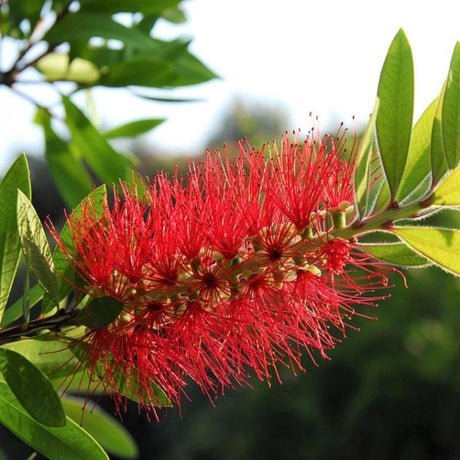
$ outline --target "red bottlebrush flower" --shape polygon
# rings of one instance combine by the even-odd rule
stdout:
[[[89,331],[79,341],[85,344],[83,360],[89,368],[98,373],[109,390],[120,392],[121,381],[141,403],[151,408],[157,401],[150,382],[156,382],[174,403],[179,404],[189,382],[194,380],[209,397],[228,387],[247,384],[252,373],[262,380],[279,379],[278,368],[282,364],[303,370],[302,357],[305,349],[314,361],[316,354],[324,358],[346,332],[348,322],[360,307],[370,307],[386,296],[377,292],[387,287],[386,271],[382,264],[359,252],[351,242],[333,236],[338,227],[335,212],[348,213],[347,209],[335,209],[342,201],[353,202],[352,176],[354,165],[346,162],[336,144],[329,139],[307,139],[300,146],[285,135],[280,146],[256,152],[246,143],[240,143],[240,155],[231,160],[227,154],[208,153],[203,163],[191,163],[187,179],[158,173],[144,190],[141,199],[125,184],[111,206],[107,203],[99,216],[90,202],[83,205],[81,217],[68,219],[74,245],[68,249],[53,230],[59,245],[80,278],[79,287],[92,297],[112,296],[124,303],[121,315],[104,328]]]

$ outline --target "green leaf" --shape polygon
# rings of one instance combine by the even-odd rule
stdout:
[[[379,259],[392,264],[405,267],[421,267],[430,265],[430,262],[425,258],[416,253],[405,244],[403,243],[378,243],[372,244],[359,244],[358,248],[367,253]]]
[[[6,309],[4,315],[0,324],[0,328],[3,328],[9,325],[14,321],[20,318],[23,312],[23,299],[22,297],[19,299]],[[31,308],[38,304],[43,297],[43,291],[42,287],[37,283],[33,288],[29,290],[29,308]]]
[[[91,329],[97,329],[102,328],[110,324],[119,316],[123,309],[124,303],[111,297],[99,297],[88,302],[85,306],[77,315],[74,319],[75,324],[84,325]]]
[[[116,21],[107,12],[97,13],[81,11],[66,15],[49,30],[42,39],[52,44],[56,44],[66,42],[74,42],[95,37],[118,40],[137,49],[143,49],[156,48],[156,43],[151,37],[134,28],[126,27]]]
[[[67,205],[72,208],[76,206],[84,196],[86,196],[92,189],[92,181],[86,169],[73,154],[68,145],[56,134],[51,125],[51,117],[49,113],[42,109],[38,109],[35,119],[35,122],[42,126],[45,137],[45,156],[49,170],[60,193]]]
[[[77,423],[81,423],[83,428],[105,449],[109,452],[119,457],[128,458],[136,458],[138,455],[138,450],[135,442],[131,435],[120,423],[101,408],[84,398],[73,397],[65,396],[62,400],[65,414]]]
[[[57,428],[49,427],[43,425],[34,420],[23,408],[18,402],[6,384],[0,381],[0,402],[1,406],[0,415],[0,422],[8,428],[14,434],[46,457],[52,460],[60,460],[64,459],[69,460],[109,460],[109,458],[100,445],[85,431],[69,418],[67,418],[65,426]]]
[[[434,193],[431,204],[435,205],[444,206],[460,206],[460,167],[449,174],[437,188]]]
[[[153,1],[137,0],[105,0],[102,2],[99,0],[81,0],[80,2],[82,11],[86,11],[108,13],[130,12],[134,13],[137,12],[145,14],[160,14],[164,9],[176,6],[181,0],[157,0]]]
[[[454,274],[460,275],[460,230],[429,227],[399,227],[391,230],[396,234],[405,242],[416,251],[441,267]]]
[[[453,169],[460,163],[460,43],[457,43],[454,50],[452,57],[442,105],[442,116],[441,120],[442,128],[442,136],[444,144],[446,158],[449,169]]]
[[[97,68],[92,62],[78,57],[69,62],[69,55],[55,52],[46,55],[38,61],[35,67],[43,74],[48,81],[72,81],[82,85],[94,85],[98,80],[100,76],[99,70]]]
[[[71,350],[67,347],[65,343],[57,340],[45,340],[24,339],[7,344],[2,347],[19,353],[32,363],[52,381],[66,377],[72,374],[78,366],[78,362]]]
[[[432,183],[432,187],[436,186],[436,185],[448,169],[442,135],[442,109],[446,85],[444,84],[440,95],[438,99],[435,116],[433,122],[431,137],[431,161]]]
[[[391,201],[395,199],[403,174],[407,158],[411,134],[414,98],[414,77],[412,53],[408,40],[402,28],[395,37],[390,47],[383,66],[378,87],[379,109],[376,122],[377,139],[384,169],[387,177],[390,189]]]
[[[170,86],[171,79],[175,78],[173,65],[160,59],[155,55],[152,54],[147,57],[137,57],[121,62],[117,63],[110,67],[106,73],[102,75],[99,83],[104,86],[121,87],[132,85],[151,87],[163,87]]]
[[[104,133],[104,137],[108,139],[118,138],[123,137],[133,137],[144,133],[152,129],[162,123],[165,119],[143,119],[141,120],[137,120],[112,129]]]
[[[28,266],[34,274],[38,282],[42,287],[50,296],[57,306],[59,302],[56,277],[53,271],[53,265],[50,247],[39,218],[32,204],[24,193],[18,190],[17,205],[17,214],[19,235],[25,259]]]
[[[411,195],[426,178],[429,174],[431,170],[431,135],[437,107],[438,99],[435,99],[427,108],[416,123],[413,130],[410,145],[406,164],[398,193],[396,199],[400,201],[409,196],[412,201],[421,196],[425,190],[418,191],[417,195]]]
[[[19,236],[17,229],[16,206],[17,194],[17,190],[21,190],[26,196],[30,198],[31,192],[30,178],[28,164],[25,155],[20,155],[6,173],[0,184],[0,320],[2,319],[12,286],[18,268],[21,252],[21,248]]]
[[[378,98],[366,129],[361,139],[357,154],[355,173],[355,193],[357,205],[361,219],[368,215],[370,203],[370,187],[372,174],[371,165],[371,160],[373,156],[374,148],[374,142],[373,138],[376,118],[378,110]]]
[[[73,144],[78,151],[81,157],[85,159],[94,171],[104,182],[111,183],[116,183],[121,179],[128,179],[131,171],[131,163],[127,158],[112,148],[108,142],[104,137],[90,122],[80,109],[73,104],[68,97],[63,97],[63,103],[65,108],[67,125],[71,134]]]
[[[35,420],[44,425],[56,427],[64,426],[66,422],[64,412],[59,398],[51,383],[45,375],[24,357],[20,354],[9,349],[4,348],[0,348],[0,371],[9,387],[20,403]]]

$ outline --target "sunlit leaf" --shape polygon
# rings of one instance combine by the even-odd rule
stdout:
[[[35,420],[47,426],[59,427],[64,426],[66,422],[64,412],[59,398],[51,383],[46,376],[29,361],[19,353],[5,348],[0,348],[0,371],[4,379],[20,403]]]
[[[0,320],[2,319],[14,279],[17,271],[21,253],[21,248],[17,225],[16,209],[17,191],[19,189],[24,193],[26,197],[30,198],[31,194],[31,189],[28,164],[25,155],[20,155],[7,172],[0,183]]]
[[[114,418],[98,406],[84,398],[72,397],[67,396],[62,399],[63,408],[67,416],[82,426],[101,446],[109,452],[119,457],[126,458],[136,458],[138,454],[138,450],[135,441],[127,430]]]
[[[410,46],[404,31],[400,30],[395,37],[390,47],[382,69],[378,88],[379,108],[376,123],[377,138],[383,165],[390,189],[391,202],[396,196],[405,167],[411,135],[414,97],[414,77],[412,53]]]
[[[446,177],[443,181],[437,188],[434,193],[433,198],[431,204],[435,205],[446,206],[460,206],[460,168],[457,168]]]
[[[85,85],[91,85],[96,83],[100,76],[99,71],[92,62],[79,58],[74,58],[70,64],[69,61],[69,55],[62,53],[49,53],[37,62],[36,67],[45,77],[49,81],[71,81]]]
[[[19,353],[32,363],[52,381],[63,377],[67,377],[78,367],[78,362],[74,355],[64,342],[55,340],[22,339],[18,341],[6,344],[3,348]]]
[[[366,129],[360,141],[359,149],[357,153],[355,175],[355,195],[358,208],[361,218],[365,217],[368,213],[370,204],[369,201],[370,187],[372,174],[371,161],[375,149],[374,140],[375,121],[378,110],[378,98]]]
[[[21,297],[6,309],[4,315],[0,324],[0,327],[3,328],[9,325],[14,321],[20,318],[23,312],[22,305],[23,305],[23,301],[22,297]],[[42,300],[44,291],[42,287],[38,284],[37,284],[31,288],[29,292],[29,306],[31,309],[35,306]]]
[[[398,193],[396,197],[398,201],[410,196],[411,201],[423,194],[423,190],[419,192],[417,196],[411,195],[425,179],[429,174],[431,170],[431,135],[438,101],[436,98],[427,108],[414,126],[413,130],[406,164]]]
[[[53,265],[50,247],[40,220],[32,204],[24,193],[18,190],[17,205],[17,214],[19,235],[25,259],[28,266],[34,274],[37,280],[42,287],[50,296],[58,306],[59,301],[56,277],[53,270]]]
[[[69,418],[67,418],[65,426],[56,428],[44,426],[33,419],[17,400],[14,395],[8,387],[6,383],[0,381],[0,402],[1,406],[0,415],[0,422],[19,438],[46,457],[52,459],[81,460],[109,460],[109,458],[100,445],[85,431]]]
[[[431,135],[431,162],[432,182],[432,186],[435,186],[443,176],[448,169],[445,152],[442,134],[442,107],[446,85],[445,84],[438,99],[435,116],[434,117]]]
[[[416,251],[441,267],[454,274],[460,275],[460,230],[449,229],[429,227],[399,227],[391,230],[396,234],[411,247]]]
[[[441,120],[442,130],[442,135],[445,151],[445,156],[449,169],[453,169],[460,163],[460,43],[457,43],[454,50],[452,57],[442,105],[442,116]]]
[[[421,267],[429,265],[431,263],[425,258],[416,253],[405,244],[403,243],[377,243],[373,244],[367,243],[369,244],[359,244],[358,246],[362,251],[366,252],[379,259],[392,264],[405,267]]]

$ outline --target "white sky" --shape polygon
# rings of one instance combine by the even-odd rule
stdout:
[[[416,115],[420,113],[437,94],[447,73],[450,57],[456,41],[460,39],[460,0],[315,0],[285,0],[281,2],[264,0],[188,0],[182,4],[189,21],[184,25],[171,27],[163,25],[156,30],[164,37],[184,36],[194,38],[190,49],[220,76],[221,80],[172,92],[176,96],[205,98],[203,102],[188,104],[137,103],[121,91],[101,90],[96,93],[100,118],[112,126],[143,117],[167,117],[168,121],[148,135],[147,139],[178,153],[195,152],[215,126],[221,108],[236,95],[248,100],[267,101],[288,111],[291,118],[289,129],[301,128],[305,132],[310,126],[309,111],[319,116],[324,125],[330,118],[349,121],[354,114],[359,121],[365,121],[372,109],[380,70],[388,47],[399,28],[403,26],[411,43],[415,62],[416,94]],[[40,130],[32,125],[33,108],[26,103],[9,95],[5,89],[0,89],[0,153],[2,157],[15,146],[38,151],[42,141]]]

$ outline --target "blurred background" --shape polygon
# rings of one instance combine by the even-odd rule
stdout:
[[[196,100],[192,102],[173,103],[141,100],[121,88],[92,88],[90,105],[86,90],[75,94],[73,99],[81,108],[96,108],[92,118],[104,130],[136,118],[164,117],[168,120],[149,133],[112,143],[118,150],[137,156],[137,169],[150,177],[158,169],[172,170],[176,163],[183,169],[188,158],[200,156],[206,150],[248,136],[255,145],[280,136],[285,129],[310,129],[309,111],[319,116],[322,131],[335,130],[340,121],[350,122],[355,115],[359,126],[364,125],[373,106],[380,69],[391,40],[399,28],[404,27],[413,47],[416,75],[416,117],[440,91],[455,42],[460,38],[460,7],[458,1],[389,1],[383,2],[326,0],[322,2],[287,0],[283,2],[190,0],[179,3],[185,19],[179,24],[161,19],[155,27],[156,35],[165,40],[183,36],[192,39],[189,49],[219,77],[193,86],[157,91],[149,96]],[[181,413],[176,409],[160,412],[160,422],[150,421],[132,404],[123,421],[138,443],[141,459],[225,459],[460,459],[460,281],[436,269],[421,269],[407,273],[408,290],[400,276],[395,276],[392,297],[375,312],[375,320],[356,319],[355,324],[361,331],[353,331],[317,368],[305,358],[307,373],[294,376],[288,369],[283,374],[283,384],[266,385],[253,381],[254,388],[231,391],[211,404],[208,399],[191,388],[191,402],[184,401]],[[0,152],[3,170],[22,151],[26,151],[31,165],[34,203],[41,217],[49,216],[58,221],[66,204],[55,186],[44,154],[45,146],[42,128],[31,123],[37,106],[0,85]],[[2,429],[1,444],[5,459],[27,458],[31,451]],[[36,85],[23,90],[46,105],[49,89]],[[4,39],[1,60],[4,69],[14,53],[13,43]],[[451,215],[452,224],[458,226],[459,218]],[[104,406],[113,411],[110,400]]]

